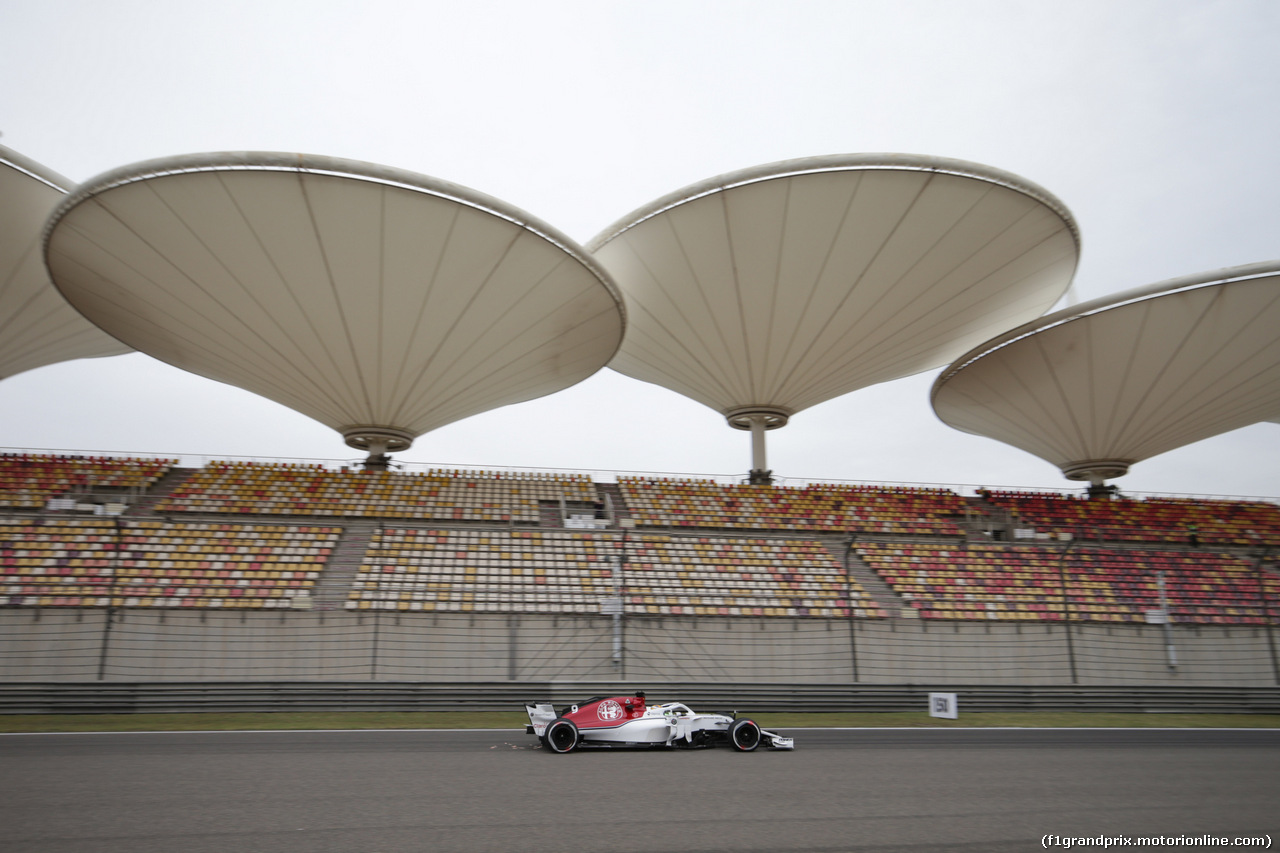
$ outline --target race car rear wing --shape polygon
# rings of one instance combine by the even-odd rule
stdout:
[[[526,733],[534,734],[541,738],[545,732],[546,726],[558,716],[551,702],[526,702],[525,707],[529,720],[529,724],[526,728]]]

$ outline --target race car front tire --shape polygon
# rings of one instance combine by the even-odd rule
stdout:
[[[579,742],[579,733],[575,724],[570,720],[561,717],[554,720],[545,728],[544,741],[548,749],[552,752],[560,754],[567,753],[575,749]]]
[[[754,751],[760,744],[762,740],[761,728],[754,721],[747,719],[738,719],[731,724],[728,731],[729,744],[737,751],[744,752]]]

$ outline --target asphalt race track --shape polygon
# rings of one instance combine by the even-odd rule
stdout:
[[[1041,849],[1042,836],[1269,836],[1280,844],[1280,730],[798,729],[796,751],[595,751],[559,756],[545,752],[523,731],[417,731],[0,735],[0,849],[8,853],[407,853],[411,851],[774,851],[1024,851]]]

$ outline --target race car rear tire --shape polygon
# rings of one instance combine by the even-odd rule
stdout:
[[[571,752],[579,744],[579,733],[575,724],[570,720],[563,718],[557,718],[550,723],[545,730],[544,741],[548,749],[552,752],[561,754]]]
[[[754,751],[760,744],[762,740],[761,728],[754,721],[747,719],[738,719],[733,722],[728,731],[729,744],[737,751],[744,752]]]

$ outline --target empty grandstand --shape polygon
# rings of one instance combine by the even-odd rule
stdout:
[[[1170,543],[1196,545],[1201,543],[1219,546],[1280,546],[1280,520],[1274,504],[1264,502],[1197,500],[1161,497],[1138,500],[1093,500],[1053,493],[1022,493],[1000,492],[989,494],[990,502],[1023,523],[1026,529],[1043,529],[1063,535],[1100,541]]]
[[[0,507],[23,509],[66,509],[68,501],[74,502],[77,495],[92,490],[100,494],[114,492],[138,492],[155,483],[174,464],[169,460],[63,456],[55,455],[3,454],[0,458]],[[59,502],[50,505],[51,499]]]
[[[0,579],[4,580],[0,604],[43,607],[277,608],[304,606],[341,531],[337,528],[267,525],[170,523],[160,520],[25,519],[0,517]]]
[[[1035,546],[1009,547],[983,544],[966,547],[919,543],[903,544],[883,542],[859,544],[859,553],[923,619],[1117,622],[1144,623],[1153,610],[1166,611],[1170,620],[1183,624],[1266,625],[1270,604],[1280,593],[1280,577],[1257,571],[1251,560],[1228,554],[1091,547],[1066,550]]]
[[[247,463],[212,463],[189,477],[156,507],[161,512],[193,512],[262,515],[309,515],[507,523],[538,523],[540,503],[566,501],[571,507],[594,502],[596,495],[589,481],[582,475],[542,475],[520,476],[432,470],[420,475],[383,472],[334,471],[318,465],[278,465]]]
[[[679,480],[621,477],[618,482],[626,506],[639,524],[653,526],[732,528],[756,530],[803,530],[827,533],[857,531],[873,533],[963,535],[959,522],[972,511],[958,495],[941,489],[816,486],[794,488],[752,485],[721,486],[710,480]]]
[[[219,461],[188,469],[174,460],[10,453],[0,458],[0,668],[11,679],[349,678],[508,680],[539,675],[579,678],[677,671],[706,680],[898,682],[918,678],[1030,683],[1279,684],[1274,629],[1280,617],[1280,505],[1270,502],[1155,497],[1087,499],[1050,493],[813,483],[794,487],[717,482],[713,479],[434,469],[417,472],[351,470],[341,465]]]

